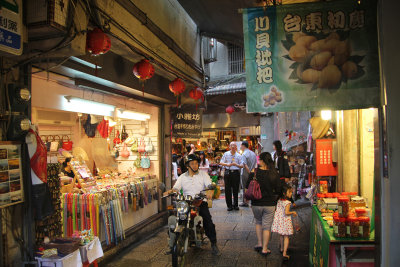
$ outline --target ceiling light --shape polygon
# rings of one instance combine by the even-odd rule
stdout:
[[[125,119],[129,119],[143,121],[150,119],[150,115],[149,114],[134,112],[121,109],[117,109],[117,117],[120,118]]]
[[[322,110],[321,113],[321,118],[324,120],[331,120],[332,116],[332,112],[329,110]]]
[[[109,116],[113,117],[114,115],[115,106],[88,100],[72,96],[64,96],[64,98],[62,102],[62,110],[73,112],[83,113],[97,115],[105,116]]]
[[[96,69],[101,69],[102,67],[89,62],[81,59],[77,57],[71,56],[69,59],[85,66],[95,69],[98,68]]]

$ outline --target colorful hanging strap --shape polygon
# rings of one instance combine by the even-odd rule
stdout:
[[[99,201],[100,197],[97,193],[96,195],[96,199],[95,203],[96,207],[96,235],[99,236],[100,234],[100,216],[99,212],[100,200]]]

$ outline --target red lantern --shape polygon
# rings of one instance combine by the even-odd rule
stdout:
[[[177,96],[185,91],[185,85],[183,81],[179,78],[177,78],[169,84],[169,88],[172,93],[174,93],[175,96]]]
[[[153,65],[149,62],[149,60],[144,59],[134,65],[133,70],[133,74],[142,81],[148,80],[149,79],[153,77],[155,72]]]
[[[235,112],[235,110],[233,106],[228,106],[226,109],[226,113],[229,113],[230,115]]]
[[[198,87],[196,87],[192,89],[189,93],[190,98],[194,99],[195,100],[199,100],[203,98],[203,91]]]
[[[194,99],[195,101],[201,100],[203,102],[204,100],[204,96],[203,91],[198,87],[196,87],[192,89],[189,93],[190,98]],[[197,105],[198,105],[196,101],[196,109],[197,111]]]
[[[111,41],[109,37],[99,28],[94,28],[94,29],[90,31],[89,30],[87,34],[86,45],[86,50],[90,53],[95,56],[99,55],[104,54],[110,50],[111,46]]]
[[[177,78],[169,84],[169,88],[172,93],[177,97],[177,107],[179,103],[179,95],[185,91],[185,85],[183,81],[181,79]]]

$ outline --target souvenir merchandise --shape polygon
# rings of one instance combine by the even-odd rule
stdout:
[[[145,150],[147,153],[152,153],[154,149],[152,142],[150,137],[149,137],[146,139]]]
[[[141,154],[139,153],[136,159],[133,164],[135,168],[141,168]]]
[[[139,153],[143,153],[146,152],[145,149],[145,143],[143,138],[140,138],[138,146],[138,151]]]
[[[96,133],[97,125],[97,123],[92,124],[91,119],[92,121],[92,116],[88,115],[83,127],[87,136],[90,137],[94,137]]]
[[[62,235],[61,211],[60,188],[59,172],[60,168],[60,164],[47,164],[47,182],[50,193],[51,201],[55,212],[44,220],[39,220],[35,222],[36,228],[36,241],[38,245],[42,243],[45,238],[53,239],[57,237]]]
[[[101,137],[106,138],[109,136],[109,124],[108,120],[103,119],[99,124],[98,123],[97,129]]]
[[[124,124],[121,134],[121,141],[124,142],[128,137],[128,132],[127,134],[125,126]]]
[[[127,150],[127,146],[125,142],[123,143],[123,147],[120,153],[120,156],[124,158],[128,158],[130,155],[130,153],[128,149]]]
[[[114,145],[120,144],[121,143],[120,134],[118,130],[116,132],[115,138],[113,140]]]
[[[140,164],[141,168],[145,169],[149,169],[151,165],[150,159],[147,154],[146,152],[144,156],[144,157],[141,158],[141,160]]]
[[[58,135],[54,135],[50,145],[50,152],[57,152],[59,148],[61,140],[61,139]]]
[[[63,135],[61,139],[62,141],[62,149],[69,151],[71,151],[73,146],[73,142],[70,139],[68,135]]]
[[[131,145],[131,151],[134,152],[138,152],[138,142],[137,138],[133,138],[132,137],[133,141]]]

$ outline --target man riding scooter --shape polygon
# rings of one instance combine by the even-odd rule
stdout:
[[[199,169],[200,158],[194,154],[191,154],[187,156],[185,164],[187,165],[188,171],[179,176],[174,186],[170,191],[166,192],[167,194],[173,192],[178,192],[178,193],[182,190],[184,197],[189,195],[193,197],[197,194],[206,189],[212,184],[212,182],[209,176],[206,172],[200,172]],[[203,219],[204,228],[206,236],[208,237],[211,243],[212,253],[214,255],[221,255],[217,245],[216,232],[214,224],[206,201],[203,201],[200,207],[199,214]],[[207,198],[211,199],[214,192],[212,189],[207,192]]]

